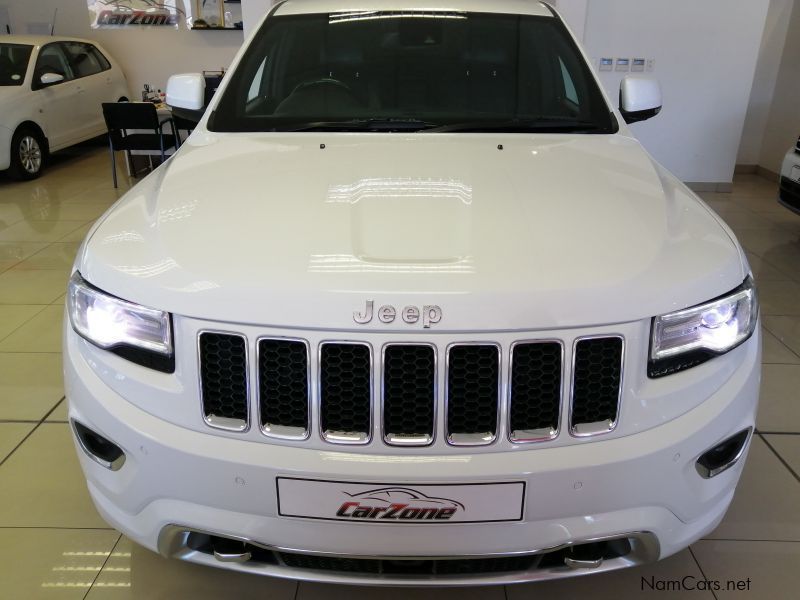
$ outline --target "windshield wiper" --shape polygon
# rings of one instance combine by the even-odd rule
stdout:
[[[290,124],[274,128],[277,130],[295,132],[326,131],[361,131],[384,132],[427,130],[441,126],[437,124],[415,119],[395,118],[372,118],[368,119],[356,119],[337,121],[326,121],[310,122],[299,124]]]
[[[467,132],[557,133],[577,133],[608,132],[607,128],[600,126],[593,122],[570,119],[545,117],[540,119],[527,119],[468,121],[443,125],[426,129],[427,133]]]

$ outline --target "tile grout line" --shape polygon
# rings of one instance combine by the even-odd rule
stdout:
[[[708,578],[704,572],[702,567],[693,550],[691,546],[689,546],[689,552],[702,575],[704,580],[708,581]],[[718,599],[713,589],[708,590],[711,592],[713,597],[717,600]]]
[[[91,583],[91,584],[83,596],[83,600],[85,600],[90,593],[94,585],[100,576],[103,570],[112,556],[116,548],[123,537],[120,532],[117,539],[102,564],[100,568],[97,572]]]
[[[793,432],[771,431],[765,431],[758,429],[757,433],[764,435],[800,435],[800,432]]]
[[[777,543],[800,544],[800,539],[796,540],[782,540],[760,539],[731,538],[730,538],[701,538],[700,541],[725,542],[764,543]]]
[[[10,453],[0,460],[0,468],[12,456],[32,435],[47,419],[65,399],[65,396],[62,397],[44,416],[18,444],[12,449]]]
[[[774,332],[762,320],[762,328],[764,329],[773,337],[785,348],[794,355],[800,359],[800,355],[796,352],[781,339],[778,334]],[[792,363],[763,363],[763,360],[761,364],[794,364]],[[764,316],[770,316],[769,314]]]
[[[792,474],[796,481],[800,482],[800,476],[777,451],[769,442],[760,431],[758,434],[762,440],[788,471]]]
[[[19,330],[30,322],[37,316],[43,312],[47,307],[53,304],[46,304],[42,305],[34,304],[18,304],[16,305],[4,305],[7,306],[39,306],[42,308],[34,313],[30,318],[26,320],[17,327],[11,331],[6,335],[0,338],[0,343],[1,343]]]

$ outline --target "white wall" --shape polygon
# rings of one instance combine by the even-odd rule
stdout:
[[[178,30],[170,27],[143,29],[131,28],[112,30],[94,30],[90,27],[86,0],[0,0],[0,4],[8,6],[14,32],[23,34],[27,32],[27,24],[37,22],[51,23],[54,8],[58,8],[56,35],[77,36],[94,40],[103,45],[121,65],[127,76],[134,98],[138,97],[144,84],[148,83],[163,90],[170,75],[175,73],[208,70],[217,70],[228,66],[243,42],[243,33],[239,31],[189,31],[183,21]]]
[[[770,0],[765,29],[759,53],[757,67],[736,164],[747,165],[756,165],[760,162],[763,142],[785,45],[791,16],[795,0]]]
[[[244,30],[245,36],[249,36],[252,31],[256,27],[263,17],[278,0],[242,0],[242,9],[244,24]]]
[[[664,96],[664,109],[656,119],[632,126],[634,132],[654,157],[684,181],[723,184],[731,182],[748,105],[758,53],[767,14],[768,0],[594,0],[559,0],[557,7],[576,30],[582,16],[585,22],[584,38],[589,54],[595,59],[602,57],[642,57],[656,59],[653,75],[661,82]],[[601,73],[602,82],[613,99],[617,98],[621,73]]]
[[[778,73],[771,106],[764,133],[758,165],[775,172],[780,171],[782,159],[789,148],[795,144],[800,132],[800,2],[795,1],[793,10],[788,23],[788,33]]]

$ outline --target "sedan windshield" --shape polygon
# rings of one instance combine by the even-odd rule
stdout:
[[[383,12],[377,11],[269,17],[245,53],[208,124],[213,131],[400,131],[465,132],[469,131],[614,133],[617,125],[587,65],[563,24],[555,17],[456,12]]]
[[[0,43],[0,86],[21,86],[24,81],[29,61],[33,47],[28,45]]]

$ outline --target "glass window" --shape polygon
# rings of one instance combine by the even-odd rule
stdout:
[[[24,81],[33,47],[29,45],[13,44],[0,43],[0,86],[21,86]]]
[[[378,12],[279,16],[268,19],[247,50],[210,121],[212,131],[253,131],[306,130],[316,127],[334,129],[389,130],[380,123],[406,124],[402,129],[446,127],[451,131],[498,130],[611,133],[617,126],[591,72],[565,28],[557,18],[499,14],[438,12]]]
[[[103,71],[108,70],[112,68],[111,64],[98,48],[90,45],[89,47],[90,51],[96,59],[100,65]]]
[[[101,72],[103,70],[96,56],[92,51],[92,46],[88,44],[73,42],[64,42],[63,45],[72,66],[75,76],[79,78],[94,75]]]
[[[37,60],[34,75],[34,87],[36,87],[42,75],[49,73],[61,75],[67,80],[74,79],[72,70],[62,49],[60,44],[56,43],[45,45],[40,51]]]

